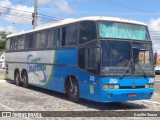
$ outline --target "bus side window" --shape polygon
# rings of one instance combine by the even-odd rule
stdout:
[[[61,46],[60,45],[60,29],[58,28],[59,29],[54,29],[48,30],[48,34],[47,43],[47,48],[53,48]]]
[[[55,36],[56,42],[56,46],[59,47],[60,47],[60,29],[59,27],[56,31],[56,38]]]
[[[17,48],[18,39],[19,38],[15,37],[11,39],[11,45],[10,49],[12,50],[16,50]]]
[[[44,31],[37,32],[36,35],[36,46],[37,50],[39,48],[45,48],[46,46],[46,34],[47,34],[46,30],[42,30]]]
[[[25,49],[26,39],[26,35],[23,35],[22,38],[21,48],[24,49]]]
[[[47,34],[46,30],[42,31],[41,33],[40,46],[40,48],[45,48],[46,46],[46,35],[47,37],[46,33]]]
[[[21,50],[21,46],[22,38],[20,35],[18,38],[18,45],[17,49],[20,50]]]
[[[77,35],[78,25],[77,24],[73,24],[62,28],[62,46],[65,46],[76,45],[77,41]]]
[[[27,44],[26,45],[26,49],[33,49],[35,45],[34,42],[34,40],[33,33],[29,33],[31,34],[27,34],[26,38]]]
[[[6,45],[5,49],[8,50],[10,50],[10,38],[6,40]]]
[[[14,49],[13,48],[13,38],[11,38],[10,43],[10,50]]]
[[[18,39],[18,50],[23,50],[25,46],[25,36],[19,36]]]
[[[96,39],[96,26],[95,22],[91,21],[85,21],[80,23],[79,32],[79,43],[81,44],[92,40]]]

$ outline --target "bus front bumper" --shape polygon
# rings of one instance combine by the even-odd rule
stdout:
[[[102,90],[100,91],[99,102],[117,102],[126,101],[137,100],[150,99],[152,97],[154,90],[154,88],[145,88],[141,89],[118,89]]]

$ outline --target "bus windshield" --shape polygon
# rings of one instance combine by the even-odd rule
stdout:
[[[101,40],[102,54],[102,72],[100,72],[104,75],[116,75],[120,74],[121,75],[124,73],[126,73],[126,75],[138,75],[143,76],[147,74],[148,75],[154,75],[153,71],[152,58],[151,51],[152,49],[150,44],[134,42],[124,41],[119,41],[103,40],[102,42]]]
[[[99,38],[101,39],[102,38],[116,38],[125,39],[134,40],[149,41],[149,37],[147,29],[147,27],[145,26],[133,24],[124,23],[116,22],[103,21],[99,21],[98,23],[99,31],[98,30],[99,34]]]

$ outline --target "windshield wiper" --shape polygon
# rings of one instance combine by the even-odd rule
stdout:
[[[132,64],[131,64],[133,60],[134,59],[130,59],[127,65],[127,68],[126,69],[120,77],[122,79],[126,73],[129,67],[132,66]],[[132,68],[133,67],[131,67],[131,68]]]
[[[138,65],[138,67],[142,70],[143,74],[143,75],[146,79],[147,76],[145,72],[138,62],[133,62]]]

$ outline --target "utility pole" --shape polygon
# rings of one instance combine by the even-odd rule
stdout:
[[[34,12],[32,16],[33,16],[33,21],[32,22],[34,30],[37,26],[38,14],[38,0],[35,0],[34,7]]]

